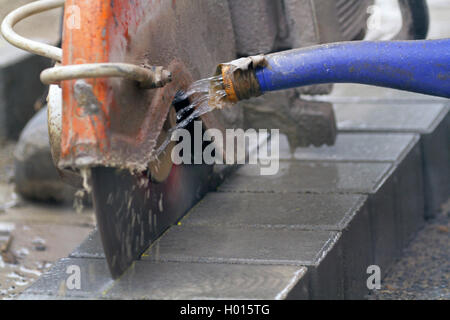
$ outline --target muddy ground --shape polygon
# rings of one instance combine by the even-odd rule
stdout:
[[[0,299],[12,299],[30,285],[57,260],[68,255],[89,233],[94,227],[95,223],[92,209],[86,208],[82,213],[78,213],[70,206],[63,206],[56,204],[41,204],[27,201],[14,193],[14,185],[12,181],[14,142],[0,142]]]

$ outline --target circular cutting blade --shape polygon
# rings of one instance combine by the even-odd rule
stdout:
[[[98,167],[91,169],[92,188],[97,224],[101,237],[107,262],[112,276],[116,278],[122,274],[164,231],[179,220],[204,194],[207,190],[207,186],[212,167],[205,165],[182,165],[173,167],[169,177],[162,183],[152,182],[150,177],[145,174],[132,174],[126,170],[120,170],[112,168]]]

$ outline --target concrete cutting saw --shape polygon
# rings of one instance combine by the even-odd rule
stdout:
[[[118,278],[167,228],[176,223],[207,191],[214,168],[210,165],[173,165],[170,154],[174,146],[171,142],[160,152],[156,152],[180,120],[175,114],[189,103],[183,96],[193,82],[211,76],[220,62],[234,60],[237,56],[272,52],[278,49],[343,40],[360,40],[365,32],[366,8],[374,1],[366,0],[309,1],[287,0],[280,1],[264,0],[171,0],[104,1],[80,0],[42,0],[30,3],[8,14],[2,25],[2,35],[13,45],[56,61],[56,67],[42,71],[41,80],[50,86],[48,103],[49,129],[53,158],[62,175],[67,181],[91,191],[99,230],[107,262],[113,278]],[[218,70],[223,77],[228,98],[238,101],[270,91],[301,85],[339,82],[341,75],[365,79],[381,73],[360,63],[358,70],[330,74],[324,63],[329,59],[328,52],[338,54],[342,63],[332,68],[345,68],[351,52],[362,50],[369,56],[371,49],[370,44],[349,44],[342,46],[320,47],[260,57],[258,65],[254,57],[221,65]],[[62,49],[26,39],[15,33],[12,27],[21,20],[36,13],[64,6]],[[201,116],[203,129],[215,128],[225,133],[225,128],[241,127],[244,117],[239,108],[219,108]],[[409,17],[421,17],[414,27],[404,29],[413,37],[425,33],[427,21],[425,11],[409,10]],[[301,82],[298,74],[282,77],[289,72],[289,64],[295,64],[300,73],[309,72],[311,80]],[[402,1],[402,10],[412,2],[424,4],[422,0]],[[329,24],[318,24],[315,19],[328,19]],[[335,128],[333,115],[326,122]],[[448,71],[441,82],[448,81]],[[309,63],[300,63],[306,56]],[[312,14],[301,14],[308,9]],[[194,130],[191,123],[186,129]]]

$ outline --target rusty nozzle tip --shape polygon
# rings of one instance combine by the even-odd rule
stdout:
[[[216,75],[221,75],[223,83],[224,89],[227,95],[226,99],[231,102],[235,103],[241,100],[245,100],[250,98],[259,96],[262,94],[259,83],[256,77],[256,68],[258,65],[254,61],[257,57],[250,57],[246,58],[242,58],[228,63],[220,64],[217,68]],[[260,61],[265,61],[264,59],[258,57]]]
[[[225,64],[220,66],[219,65],[220,70],[220,74],[222,75],[223,86],[226,93],[227,94],[226,99],[231,102],[234,103],[239,101],[239,99],[237,96],[235,88],[235,84],[232,67],[233,66]]]

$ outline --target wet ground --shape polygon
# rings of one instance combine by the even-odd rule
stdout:
[[[86,209],[82,214],[77,214],[73,208],[54,204],[40,204],[27,201],[14,193],[14,186],[12,182],[13,166],[13,152],[15,144],[11,143],[0,142],[0,299],[12,299],[35,281],[39,276],[50,268],[53,262],[68,255],[81,241],[85,239],[95,224],[92,209]]]

